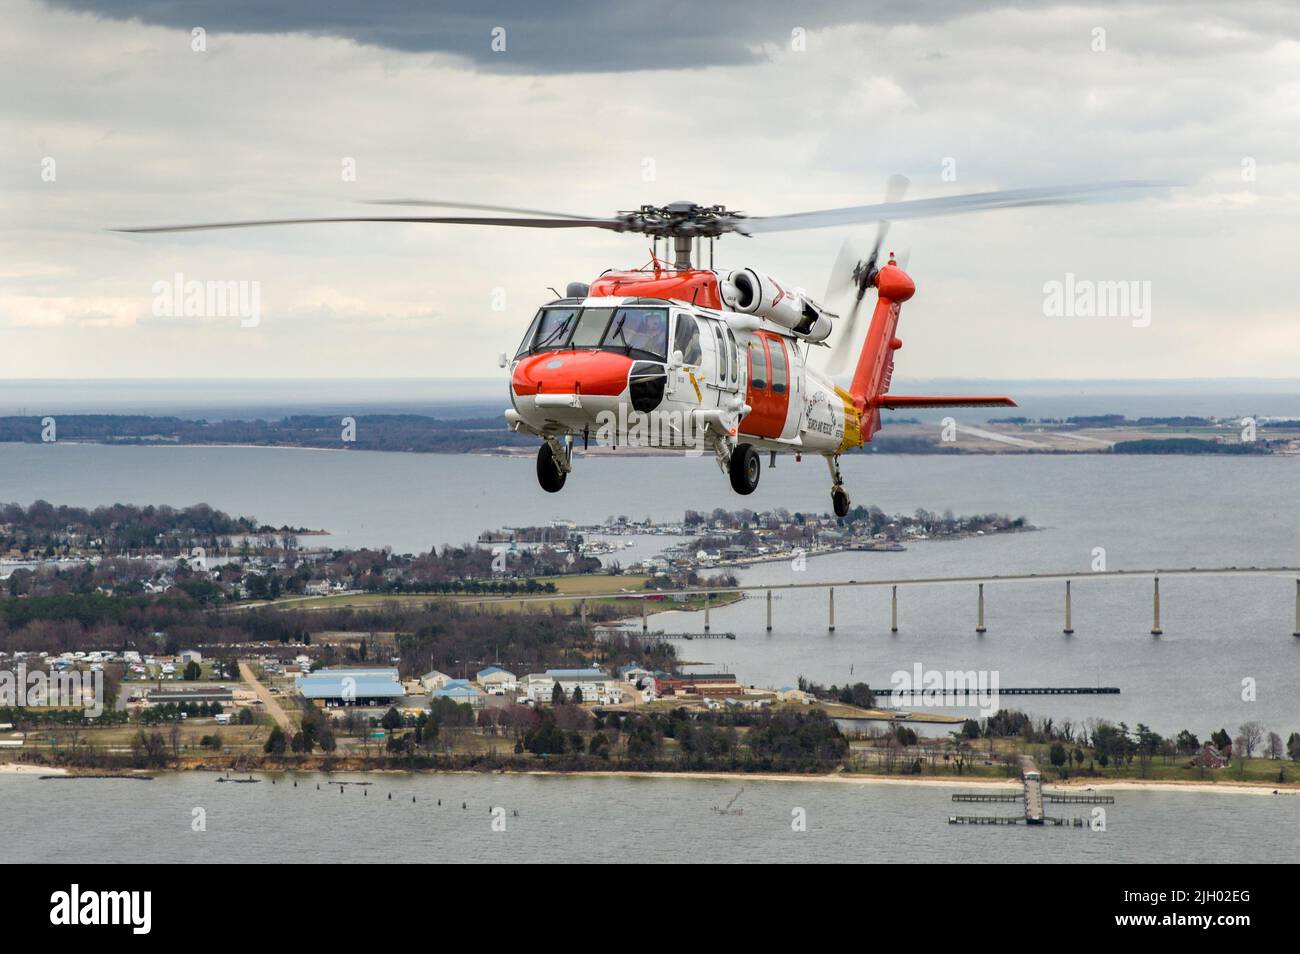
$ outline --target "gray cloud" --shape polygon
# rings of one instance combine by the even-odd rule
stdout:
[[[52,6],[110,18],[185,29],[201,26],[210,33],[293,33],[338,37],[396,51],[442,53],[467,57],[481,69],[503,72],[574,73],[684,69],[762,61],[764,47],[789,47],[793,28],[811,30],[850,24],[889,26],[943,21],[989,6],[968,0],[907,2],[855,2],[851,0],[815,0],[795,6],[787,0],[751,0],[732,4],[682,1],[613,3],[608,0],[484,0],[466,4],[422,3],[417,0],[376,0],[367,3],[243,0],[46,0]],[[491,51],[491,31],[498,26],[506,29],[506,52]],[[1019,7],[1020,3],[1003,3],[1000,8]]]
[[[1154,178],[1192,183],[1172,198],[1113,205],[1019,211],[896,223],[889,242],[911,247],[918,294],[905,311],[900,375],[1104,377],[1294,374],[1300,356],[1292,251],[1300,199],[1300,58],[1286,4],[1182,5],[1176,18],[1159,6],[1066,6],[898,22],[872,10],[820,29],[801,13],[809,51],[791,52],[785,15],[758,2],[731,12],[645,13],[632,1],[620,13],[518,14],[548,33],[527,55],[565,68],[525,68],[525,35],[511,25],[512,72],[492,61],[483,42],[476,59],[347,42],[339,30],[269,12],[259,33],[253,7],[244,33],[199,6],[76,6],[10,0],[0,50],[0,190],[0,373],[9,377],[134,375],[477,376],[496,374],[495,353],[513,348],[547,287],[646,261],[648,240],[595,232],[550,236],[473,228],[344,225],[163,236],[113,235],[106,227],[187,221],[357,214],[362,199],[419,195],[600,214],[684,197],[766,215],[876,201],[888,173],[908,174],[914,197],[1095,179]],[[718,266],[755,266],[820,295],[841,238],[870,239],[870,228],[729,238],[718,245]],[[151,316],[151,286],[180,272],[196,280],[259,281],[264,320],[254,329],[233,320],[185,321]],[[1046,318],[1042,287],[1070,272],[1084,279],[1152,281],[1153,324]],[[411,22],[481,37],[494,13],[463,20],[382,12],[362,27],[418,36]],[[568,69],[585,50],[590,60],[624,68],[595,77]],[[715,34],[748,11],[751,19],[729,46]],[[209,29],[209,52],[191,51],[189,29]],[[644,76],[625,67],[655,60],[679,64]],[[1105,54],[1089,49],[1095,27],[1108,30]],[[44,159],[58,160],[57,181],[41,178]],[[340,178],[344,158],[356,159],[356,181]],[[673,59],[687,41],[700,55]],[[950,158],[957,178],[940,176]]]

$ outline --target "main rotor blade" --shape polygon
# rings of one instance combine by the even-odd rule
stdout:
[[[591,220],[593,217],[576,214],[475,203],[407,198],[408,199],[393,199],[365,200],[365,204],[388,206],[410,206],[464,209],[480,211],[502,212],[541,217]]]
[[[282,225],[330,223],[371,223],[375,222],[474,225],[553,229],[590,227],[619,231],[626,230],[626,224],[620,220],[610,219],[462,217],[400,217],[361,216],[357,217],[341,217],[256,220],[231,222],[121,228],[110,231],[133,233],[165,233]]]
[[[1061,204],[1111,197],[1125,191],[1167,187],[1169,183],[1146,181],[1121,181],[1069,186],[1056,186],[997,191],[901,201],[773,216],[745,217],[735,219],[735,230],[744,234],[820,228],[884,220],[894,220],[975,212],[992,209]]]

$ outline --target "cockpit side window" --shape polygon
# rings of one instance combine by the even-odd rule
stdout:
[[[545,311],[540,309],[534,318],[517,351],[515,357],[517,359],[522,357],[530,352],[540,322]]]
[[[687,365],[698,365],[702,363],[703,357],[698,324],[692,315],[679,314],[676,319],[674,337],[673,350],[682,352],[683,363]]]
[[[576,324],[579,309],[575,307],[555,307],[542,310],[539,323],[532,346],[534,351],[562,348],[567,344]]]

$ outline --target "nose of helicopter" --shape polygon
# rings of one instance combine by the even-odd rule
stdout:
[[[627,387],[633,360],[625,355],[604,351],[565,351],[561,352],[547,352],[526,357],[517,364],[512,375],[512,388],[517,396],[557,395],[610,396],[615,397],[622,394]]]

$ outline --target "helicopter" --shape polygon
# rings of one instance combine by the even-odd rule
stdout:
[[[573,470],[576,441],[711,453],[736,493],[749,496],[759,487],[764,452],[771,468],[779,455],[820,455],[828,465],[834,514],[845,517],[852,506],[840,467],[840,455],[869,443],[881,427],[882,410],[1017,406],[1010,397],[898,395],[891,393],[900,309],[915,293],[916,285],[891,251],[882,262],[880,254],[892,220],[1087,201],[1160,184],[1134,181],[1004,190],[905,201],[906,180],[896,175],[887,182],[884,203],[771,216],[753,216],[721,206],[682,201],[596,217],[483,204],[417,199],[371,200],[370,204],[460,209],[506,215],[344,216],[125,228],[113,231],[144,233],[346,222],[422,223],[544,229],[592,228],[651,236],[653,244],[646,267],[602,272],[593,282],[570,281],[564,294],[540,306],[513,357],[502,352],[498,363],[509,372],[508,428],[539,439],[535,475],[544,492],[560,492]],[[851,225],[878,222],[874,247],[862,257],[846,241],[833,268],[826,297],[852,295],[846,317],[832,312],[801,289],[753,267],[714,268],[714,244],[724,235],[756,236],[772,232]],[[864,338],[859,331],[863,300],[873,288],[876,298]],[[672,261],[659,257],[659,242],[672,249]],[[852,367],[847,389],[833,381]]]

